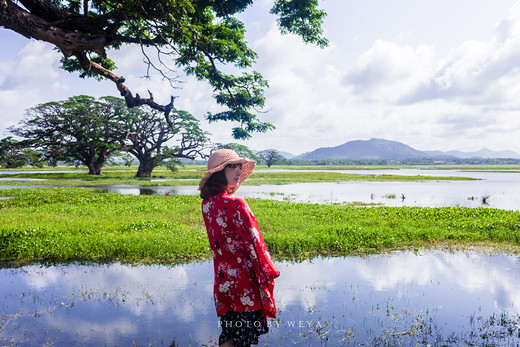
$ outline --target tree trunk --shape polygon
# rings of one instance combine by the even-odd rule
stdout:
[[[107,156],[105,152],[103,152],[99,154],[97,159],[93,160],[95,158],[89,158],[89,159],[86,165],[89,169],[89,174],[94,175],[102,175],[102,169],[106,161]]]
[[[94,175],[102,175],[102,166],[99,167],[93,164],[88,166],[89,170],[89,174]]]
[[[156,165],[155,166],[154,158],[150,156],[144,156],[146,157],[138,158],[140,163],[136,174],[135,177],[150,177],[153,170]]]

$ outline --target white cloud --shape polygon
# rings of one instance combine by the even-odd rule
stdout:
[[[0,102],[3,116],[0,120],[0,125],[3,135],[6,133],[5,128],[14,124],[21,119],[25,108],[35,106],[35,103],[46,101],[43,95],[49,88],[42,89],[42,85],[54,80],[60,75],[55,67],[59,60],[59,56],[56,52],[49,49],[50,46],[36,41],[30,41],[18,52],[14,58],[0,62]],[[53,87],[60,89],[59,84]]]
[[[520,150],[519,121],[516,115],[520,107],[517,96],[520,92],[520,5],[511,0],[498,0],[491,5],[465,0],[455,3],[444,0],[441,5],[419,4],[410,0],[390,4],[363,2],[354,4],[325,0],[323,5],[328,12],[324,27],[331,44],[325,49],[305,44],[296,36],[279,34],[273,15],[267,14],[272,1],[263,0],[241,14],[248,30],[247,38],[251,46],[259,55],[254,69],[262,73],[271,86],[266,91],[266,113],[259,113],[258,119],[275,124],[277,130],[262,134],[254,134],[253,139],[241,142],[254,149],[275,148],[297,154],[321,147],[338,145],[347,141],[376,137],[400,141],[418,149],[463,150],[477,150],[485,146],[495,150],[506,149]],[[59,54],[40,42],[29,42],[16,55],[0,53],[0,62],[0,99],[3,113],[10,116],[0,118],[0,128],[4,129],[22,116],[23,110],[42,102],[65,99],[71,95],[86,94],[96,96],[119,95],[113,83],[79,79],[76,74],[70,74],[59,69]],[[208,111],[216,112],[221,109],[212,98],[211,86],[190,77],[182,77],[181,89],[174,89],[156,74],[149,80],[139,78],[147,72],[140,48],[126,46],[114,52],[119,74],[126,78],[126,85],[135,93],[146,97],[149,89],[158,103],[168,103],[171,95],[178,96],[174,105],[190,112],[202,121],[202,126],[213,134],[214,142],[232,142],[231,130],[236,124],[219,122],[210,125],[203,119]],[[381,14],[391,10],[394,16],[383,23]]]
[[[0,78],[0,90],[11,90],[28,87],[32,88],[43,81],[57,78],[59,74],[54,67],[59,60],[59,56],[57,52],[49,49],[50,45],[35,41],[31,41],[17,54],[16,58],[5,62],[0,62]]]
[[[520,5],[516,4],[509,12],[508,16],[498,22],[494,37],[488,41],[469,40],[452,50],[444,59],[440,60],[436,69],[428,81],[404,98],[408,102],[417,102],[422,100],[440,98],[460,103],[476,105],[512,103],[518,105],[517,98],[520,81],[520,67],[518,63],[520,56],[520,20],[518,15],[520,11]]]
[[[379,100],[391,102],[395,102],[415,88],[426,79],[431,74],[434,55],[433,49],[423,45],[416,48],[405,46],[400,46],[396,43],[377,40],[370,50],[361,54],[354,65],[345,75],[344,83],[348,86],[352,86],[354,94],[364,96],[368,101]]]
[[[514,37],[518,37],[520,34],[520,23],[519,19],[520,13],[520,2],[516,2],[508,11],[507,15],[503,18],[498,21],[496,31],[496,39],[499,41],[506,41],[510,38]]]

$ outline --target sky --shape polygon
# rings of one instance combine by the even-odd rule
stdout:
[[[276,149],[297,155],[322,147],[335,147],[348,141],[378,138],[402,142],[418,150],[449,150],[476,151],[482,149],[520,151],[520,1],[506,0],[321,0],[320,5],[327,13],[323,27],[330,46],[323,49],[304,43],[296,36],[279,34],[274,16],[270,15],[271,0],[255,0],[254,5],[240,15],[247,29],[246,40],[259,57],[254,68],[270,82],[266,94],[266,105],[259,118],[274,125],[277,129],[263,133],[254,133],[251,140],[237,141],[232,138],[231,130],[236,124],[225,122],[208,124],[204,115],[220,109],[213,99],[210,85],[179,74],[179,82],[174,89],[157,75],[145,80],[146,67],[139,48],[127,46],[113,53],[118,75],[126,77],[126,85],[133,91],[145,96],[149,89],[157,102],[167,104],[173,94],[176,98],[175,107],[188,111],[200,120],[202,128],[209,132],[212,141],[222,143],[237,142],[255,150]],[[73,95],[119,96],[115,85],[109,81],[84,80],[59,68],[60,55],[49,44],[25,38],[7,29],[0,29],[0,137],[10,136],[6,129],[22,120],[25,110],[44,102],[64,100]]]

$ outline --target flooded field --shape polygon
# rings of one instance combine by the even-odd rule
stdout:
[[[276,346],[403,345],[427,344],[438,345],[512,345],[520,343],[520,276],[520,260],[518,256],[461,252],[424,251],[419,253],[405,252],[364,257],[320,258],[298,262],[277,261],[282,276],[276,281],[275,294],[279,311],[278,318],[270,321],[270,333],[262,337],[260,345]],[[212,299],[212,262],[201,262],[174,266],[133,266],[120,264],[88,265],[27,266],[0,270],[0,319],[0,345],[49,346],[91,345],[215,346],[220,331]]]
[[[417,253],[406,252],[360,257],[319,258],[297,262],[277,261],[282,276],[276,281],[275,293],[279,314],[277,319],[270,320],[270,333],[262,337],[259,345],[272,346],[442,345],[482,345],[499,346],[520,345],[520,260],[518,256],[471,252],[421,251]],[[0,269],[0,346],[99,346],[215,346],[220,329],[212,298],[213,274],[211,262],[197,262],[177,266],[108,264],[35,265]],[[237,194],[244,197],[318,203],[360,203],[392,206],[444,206],[489,207],[520,211],[520,173],[466,172],[451,170],[417,170],[365,171],[356,170],[348,173],[453,176],[480,178],[476,181],[303,183],[284,185],[242,186]],[[114,186],[101,186],[110,193],[143,195],[198,194],[195,186]]]
[[[319,183],[299,183],[283,185],[242,185],[236,194],[246,198],[256,198],[330,204],[357,203],[390,206],[412,206],[435,207],[451,206],[472,207],[488,207],[512,210],[520,210],[520,172],[465,172],[454,170],[420,170],[402,169],[400,170],[354,170],[334,171],[347,173],[381,175],[386,174],[414,176],[418,175],[429,176],[456,176],[469,177],[479,179],[472,181],[425,181],[403,182],[382,182],[352,181],[336,183],[325,182]],[[111,193],[142,195],[150,195],[181,194],[194,195],[198,193],[196,186],[140,186],[114,185],[100,187]]]
[[[388,206],[412,206],[435,207],[451,206],[472,207],[487,207],[511,210],[520,210],[520,171],[507,172],[447,170],[396,169],[392,170],[320,170],[361,175],[400,175],[407,176],[468,177],[478,179],[470,181],[439,181],[385,182],[358,181],[309,183],[298,183],[283,185],[242,185],[236,194],[246,198],[255,198],[326,204],[344,204],[351,203],[370,204]],[[97,187],[111,193],[142,195],[199,195],[197,186],[102,185]],[[35,179],[17,179],[1,178],[0,180],[18,180],[21,184],[17,186],[0,185],[0,189],[17,188],[34,188],[46,186],[23,186],[22,181]],[[166,180],[156,179],[157,184]]]

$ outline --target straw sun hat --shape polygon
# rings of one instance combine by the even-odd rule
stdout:
[[[205,174],[201,180],[199,184],[199,189],[200,191],[211,175],[216,172],[223,170],[227,165],[232,164],[242,164],[242,168],[240,178],[240,183],[242,183],[251,173],[256,165],[256,161],[246,158],[239,157],[237,153],[230,149],[221,149],[216,151],[209,157],[207,166],[208,170]]]

